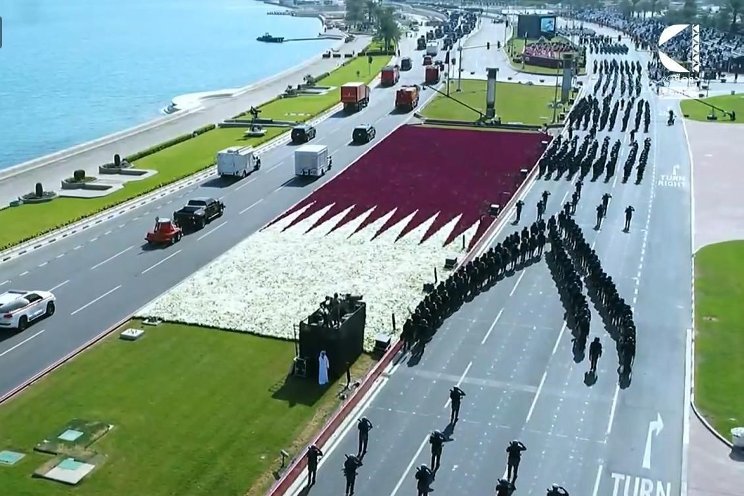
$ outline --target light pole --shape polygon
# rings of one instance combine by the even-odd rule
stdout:
[[[553,109],[552,124],[555,124],[557,115],[557,97],[559,81],[560,70],[562,65],[562,61],[560,61],[556,70],[556,78],[554,96],[553,105]]]
[[[462,41],[460,38],[458,48],[458,83],[457,92],[461,92],[461,84],[462,64],[462,54],[463,50],[462,45]]]

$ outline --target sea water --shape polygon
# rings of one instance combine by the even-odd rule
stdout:
[[[267,45],[255,39],[266,32],[288,38],[314,37],[323,30],[319,19],[271,15],[266,13],[280,8],[250,0],[0,0],[3,31],[0,52],[0,169],[73,146],[157,118],[177,95],[242,87],[286,70],[330,48],[334,42],[327,39],[271,45],[272,56],[268,57],[260,50]]]

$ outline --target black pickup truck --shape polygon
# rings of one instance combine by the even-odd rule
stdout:
[[[183,208],[173,213],[173,220],[179,227],[184,228],[201,229],[209,222],[215,218],[220,216],[224,213],[225,206],[221,201],[210,198],[198,198],[190,200]]]

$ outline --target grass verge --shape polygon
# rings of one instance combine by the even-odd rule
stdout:
[[[530,125],[541,125],[552,121],[553,110],[548,106],[554,99],[555,88],[542,86],[513,83],[497,83],[495,108],[497,116],[501,117],[503,123],[520,123]],[[421,112],[426,118],[474,122],[480,117],[477,113],[442,95],[437,95]],[[455,92],[456,83],[452,84],[450,95],[468,105],[485,113],[486,91],[486,81],[476,80],[462,80],[462,92]]]
[[[723,123],[727,123],[731,124],[742,123],[742,121],[731,121],[728,115],[725,115],[718,111],[714,111],[718,119],[717,121],[710,121],[706,118],[711,114],[711,108],[704,104],[692,99],[685,99],[680,102],[682,113],[692,120],[699,121]],[[701,100],[729,112],[734,111],[740,120],[744,115],[744,94],[739,94],[735,95],[728,95],[716,96],[703,99]]]
[[[295,352],[293,343],[248,335],[166,323],[148,331],[139,342],[123,342],[115,334],[58,370],[0,408],[0,450],[11,447],[28,455],[14,466],[0,469],[0,487],[8,495],[122,495],[126,494],[167,495],[225,495],[262,494],[273,481],[272,471],[278,468],[279,450],[284,449],[293,455],[299,452],[338,406],[338,384],[322,390],[314,380],[284,380]],[[75,418],[112,423],[114,428],[89,448],[106,456],[106,462],[76,488],[30,477],[33,471],[52,457],[31,451],[34,445]],[[368,369],[372,361],[364,355],[356,364],[355,378]]]
[[[142,158],[133,163],[136,168],[157,170],[157,174],[143,180],[126,182],[122,189],[104,197],[94,198],[58,198],[48,203],[30,204],[0,209],[0,251],[64,226],[70,224],[194,174],[213,165],[216,154],[219,150],[229,146],[258,146],[284,133],[287,129],[269,128],[265,136],[260,138],[243,138],[244,129],[234,128],[212,130]],[[340,98],[337,90],[324,95],[278,99],[261,106],[263,117],[305,121],[334,106]],[[338,86],[347,82],[357,80],[371,81],[389,60],[389,56],[374,57],[371,65],[365,56],[352,59],[349,63],[333,71],[321,80],[321,85]],[[28,184],[29,193],[34,185]]]
[[[744,283],[744,241],[732,241],[708,246],[701,249],[695,256],[695,326],[696,330],[695,353],[695,401],[701,412],[723,437],[730,438],[730,428],[744,426],[744,395],[740,394],[744,386],[744,370],[741,366],[741,355],[744,350]]]

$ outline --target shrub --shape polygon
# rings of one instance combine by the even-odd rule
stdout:
[[[35,188],[35,195],[40,198],[43,196],[43,188],[42,183],[36,183]]]
[[[121,161],[120,156],[119,154],[115,154],[114,157],[114,166],[115,168],[119,168],[121,165]]]
[[[211,124],[195,130],[193,133],[182,135],[142,151],[133,154],[125,158],[125,160],[131,163],[135,162],[135,161],[158,152],[175,145],[186,141],[216,128],[216,124]]]
[[[80,182],[84,180],[85,178],[85,171],[83,170],[75,170],[73,176],[73,177],[76,182]]]

